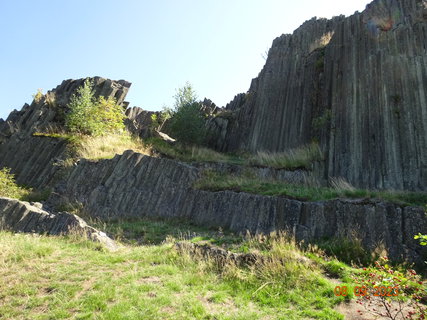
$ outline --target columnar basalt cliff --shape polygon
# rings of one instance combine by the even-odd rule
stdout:
[[[366,188],[420,190],[427,190],[427,0],[375,0],[362,12],[346,18],[341,16],[330,19],[313,19],[305,23],[291,35],[284,35],[274,40],[265,65],[258,78],[254,79],[247,94],[237,96],[226,108],[234,113],[232,119],[212,119],[209,127],[218,134],[212,145],[224,151],[233,151],[238,149],[280,151],[318,140],[326,156],[324,176],[343,177],[356,186]]]
[[[32,136],[36,133],[44,133],[52,131],[64,131],[64,115],[71,97],[76,91],[84,83],[85,79],[63,81],[61,85],[46,94],[38,101],[33,101],[31,105],[25,104],[20,111],[13,111],[5,121],[0,122],[0,167],[10,167],[16,176],[18,183],[40,188],[44,187],[50,184],[58,168],[55,164],[63,158],[66,145],[65,141],[46,137]],[[131,84],[125,80],[115,81],[98,77],[92,78],[94,86],[95,96],[114,97],[124,108],[128,105],[124,100]]]
[[[350,200],[336,200],[313,202],[305,202],[279,197],[272,197],[227,191],[211,192],[194,189],[192,185],[200,176],[201,172],[197,167],[167,159],[153,158],[127,150],[123,155],[107,160],[96,162],[82,160],[62,183],[59,184],[49,200],[51,206],[63,202],[77,202],[82,204],[87,212],[96,218],[107,219],[146,217],[182,218],[199,225],[224,228],[237,232],[267,233],[280,230],[287,230],[299,240],[310,241],[323,238],[358,236],[369,251],[382,246],[392,259],[403,259],[420,262],[426,253],[417,241],[413,239],[413,235],[427,230],[427,218],[422,208],[404,207],[380,201]]]
[[[11,113],[6,121],[0,120],[0,168],[9,166],[19,182],[39,189],[49,186],[55,189],[47,203],[52,206],[67,202],[80,202],[89,215],[102,218],[156,217],[183,218],[204,226],[221,227],[238,232],[268,233],[272,231],[287,230],[299,240],[313,240],[323,238],[357,236],[368,250],[383,246],[392,258],[420,262],[427,253],[412,236],[427,231],[427,217],[422,209],[378,201],[340,199],[312,202],[226,191],[212,192],[195,189],[193,185],[200,178],[202,170],[208,168],[224,173],[241,173],[251,169],[255,177],[276,179],[289,183],[301,183],[317,174],[320,178],[343,177],[356,186],[365,188],[419,190],[427,190],[427,0],[376,0],[363,11],[347,18],[342,16],[331,19],[313,19],[305,23],[292,35],[284,35],[274,40],[265,65],[258,78],[253,80],[249,92],[238,95],[222,110],[208,100],[203,101],[203,112],[210,115],[207,124],[211,145],[220,150],[279,151],[318,141],[325,155],[324,165],[315,164],[313,172],[276,170],[269,168],[246,168],[222,164],[186,164],[174,160],[150,157],[128,151],[109,160],[93,161],[82,159],[62,175],[57,174],[61,160],[66,158],[66,141],[50,137],[34,136],[35,133],[56,132],[64,129],[64,115],[71,97],[85,80],[68,80],[33,103]],[[114,81],[96,77],[94,83],[96,96],[115,97],[124,108],[129,104],[123,102],[131,83],[122,80]],[[126,125],[131,132],[144,138],[151,130],[151,113],[135,107],[126,111]],[[5,211],[12,222],[21,212],[30,212],[35,221],[55,221],[26,204],[16,203],[0,199],[0,226],[4,222]]]

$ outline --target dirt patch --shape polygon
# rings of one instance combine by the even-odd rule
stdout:
[[[85,281],[84,282],[82,285],[82,289],[78,292],[76,294],[74,298],[75,300],[79,300],[82,296],[92,288],[94,283],[95,283],[96,279],[97,278],[93,277]]]
[[[173,314],[177,312],[177,309],[176,308],[171,306],[166,306],[168,307],[164,307],[160,310],[164,313],[169,314]]]
[[[202,304],[205,308],[206,312],[212,315],[220,314],[226,310],[228,315],[233,314],[237,314],[238,310],[239,310],[236,306],[232,300],[228,299],[222,302],[218,303],[214,302],[214,300],[212,296],[208,295],[203,297],[199,296],[197,298]]]

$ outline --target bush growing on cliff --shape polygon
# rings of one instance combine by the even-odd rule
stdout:
[[[172,135],[179,141],[185,144],[202,144],[206,136],[205,121],[204,117],[200,110],[201,106],[197,101],[196,103],[197,97],[192,85],[187,82],[183,88],[178,89],[176,95],[174,96],[175,100],[173,113],[170,126]]]
[[[97,99],[95,98],[93,90],[93,83],[87,79],[82,87],[78,88],[77,93],[73,95],[69,104],[68,103],[69,110],[65,120],[67,129],[73,133],[88,135],[99,136],[120,131],[124,129],[124,125],[123,121],[125,117],[123,110],[116,102],[114,98],[110,97],[106,99],[102,96]]]
[[[18,186],[15,181],[14,176],[14,175],[10,173],[10,169],[8,168],[2,168],[4,169],[0,169],[0,197],[17,198],[19,199],[29,194],[29,190],[27,190]]]
[[[174,115],[171,120],[171,126],[172,135],[179,141],[185,144],[194,144],[198,145],[202,144],[205,138],[206,134],[205,125],[205,121],[203,116],[200,112],[200,104],[196,102],[195,103],[183,105]]]

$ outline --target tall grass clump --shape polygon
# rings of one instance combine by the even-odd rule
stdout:
[[[147,155],[151,154],[150,148],[145,145],[137,138],[133,137],[127,132],[123,132],[119,134],[112,134],[101,136],[82,136],[74,142],[72,147],[76,156],[75,157],[88,159],[92,160],[107,159],[114,157],[114,155],[122,153],[127,150],[132,150]]]
[[[187,145],[179,144],[171,145],[165,141],[159,138],[150,138],[145,140],[144,144],[147,148],[164,156],[182,161],[191,162],[226,162],[229,160],[229,156],[215,151],[211,149],[199,146],[191,145]]]
[[[251,165],[265,167],[270,167],[278,169],[299,169],[297,168],[311,169],[311,164],[315,161],[319,161],[323,159],[323,155],[318,145],[315,143],[298,148],[286,151],[277,153],[265,152],[259,152],[253,156],[248,159],[248,164]]]

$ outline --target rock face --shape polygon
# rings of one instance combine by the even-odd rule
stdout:
[[[58,169],[55,165],[64,155],[66,141],[44,137],[32,136],[37,132],[47,132],[58,129],[62,131],[64,124],[64,115],[71,97],[76,91],[84,83],[85,79],[78,80],[67,80],[44,96],[38,101],[33,101],[31,105],[25,104],[21,111],[13,111],[9,116],[6,121],[0,122],[0,167],[10,167],[15,175],[18,183],[38,188],[44,187],[52,183],[53,178]],[[96,96],[114,97],[120,105],[127,106],[124,100],[131,84],[123,80],[115,81],[96,77],[92,79]]]
[[[138,107],[133,107],[126,110],[126,114],[127,118],[125,120],[125,124],[128,130],[133,134],[142,138],[147,138],[153,136],[154,129],[152,129],[152,116],[154,115],[160,119],[160,112],[147,111],[142,109]]]
[[[62,183],[58,185],[50,200],[53,204],[62,201],[80,202],[95,217],[103,218],[158,217],[182,218],[200,225],[225,228],[237,232],[267,233],[277,230],[287,230],[296,236],[297,240],[311,240],[332,237],[356,237],[362,240],[363,244],[369,251],[383,245],[392,259],[422,260],[422,247],[413,239],[413,235],[427,230],[427,218],[422,208],[403,207],[385,202],[357,200],[337,200],[313,202],[304,202],[282,198],[247,194],[228,191],[210,192],[193,189],[192,185],[200,175],[200,170],[193,166],[166,159],[153,158],[127,150],[123,155],[111,159],[94,162],[82,160]]]
[[[291,35],[284,35],[274,40],[265,65],[257,78],[253,80],[248,93],[238,96],[225,108],[232,113],[232,118],[216,119],[212,125],[217,137],[211,144],[222,151],[233,151],[238,149],[279,151],[300,146],[318,140],[327,157],[323,177],[343,177],[357,187],[387,189],[427,190],[427,2],[423,0],[375,0],[362,12],[346,18],[342,16],[331,19],[313,19],[306,22]]]
[[[86,236],[92,240],[104,244],[108,249],[113,250],[118,248],[114,241],[101,232],[87,225],[85,221],[75,215],[65,212],[54,214],[45,211],[41,209],[42,205],[38,204],[32,205],[26,202],[0,197],[0,230],[5,230],[17,232],[34,233],[54,235],[66,235],[72,233]]]

